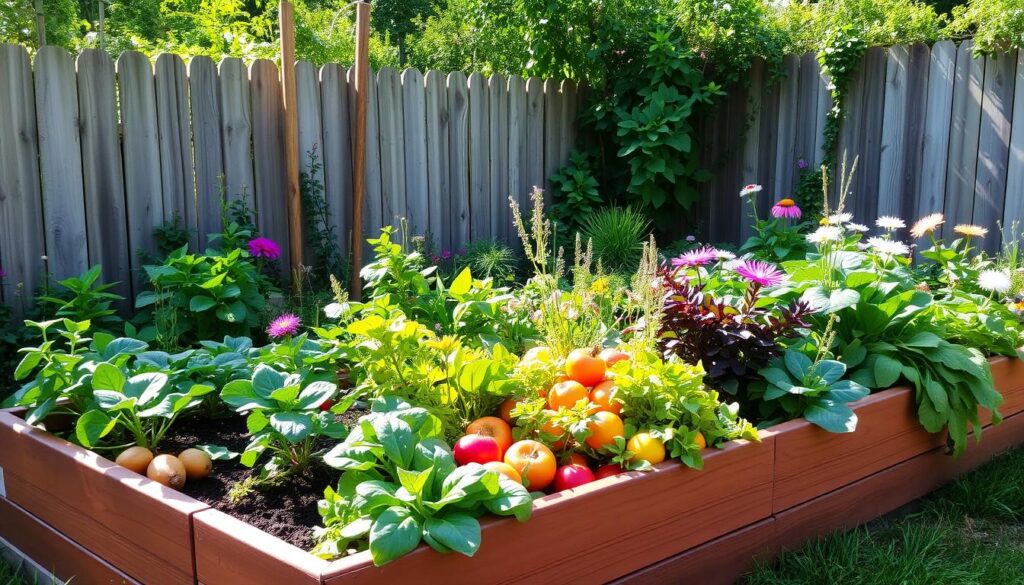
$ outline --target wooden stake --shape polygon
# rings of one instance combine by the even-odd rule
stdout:
[[[352,265],[350,289],[351,297],[355,300],[361,300],[361,281],[359,273],[362,267],[363,235],[363,207],[365,190],[366,142],[367,108],[369,76],[368,44],[370,17],[370,4],[360,0],[356,5],[356,26],[354,79],[356,104],[356,119],[354,143],[353,170]]]
[[[303,265],[302,212],[299,185],[298,118],[295,73],[294,18],[291,0],[281,0],[279,8],[281,51],[281,72],[284,114],[284,140],[290,256],[292,271],[292,285],[294,294],[299,294],[301,285],[300,271]]]
[[[45,15],[43,3],[43,0],[35,0],[34,4],[35,12],[35,20],[38,44],[38,48],[41,48],[46,45],[46,34]]]

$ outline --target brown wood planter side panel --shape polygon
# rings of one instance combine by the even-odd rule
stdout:
[[[97,455],[30,426],[8,413],[0,413],[0,465],[4,471],[8,499],[128,575],[142,582],[153,585],[194,583],[190,514],[207,506],[116,465]]]
[[[722,450],[705,450],[706,468],[700,472],[687,469],[676,463],[662,464],[655,472],[624,474],[537,501],[532,519],[523,524],[505,518],[485,521],[481,548],[472,559],[455,554],[444,555],[424,547],[386,566],[374,567],[365,553],[335,562],[324,575],[324,585],[346,585],[415,582],[430,574],[432,581],[448,583],[604,583],[768,517],[771,512],[772,464],[774,456],[774,435],[766,432],[762,444],[732,443]]]
[[[1024,442],[1024,413],[1005,420],[999,425],[986,429],[981,444],[971,444],[961,458],[956,459],[946,454],[944,448],[937,448],[806,503],[776,515],[776,528],[778,545],[789,548],[795,548],[807,540],[825,535],[836,530],[849,529],[879,517],[927,494],[962,474],[984,463],[999,453]]]
[[[0,537],[34,560],[39,565],[64,581],[94,585],[134,585],[138,583],[8,500],[0,496]]]
[[[774,518],[769,518],[663,561],[614,581],[612,585],[658,585],[668,583],[699,583],[703,585],[731,585],[743,574],[752,568],[757,560],[771,558],[776,552]]]
[[[194,514],[196,575],[201,582],[211,585],[233,585],[237,584],[256,585],[312,585],[321,583],[320,576],[328,563],[297,548],[246,523],[213,509]]]
[[[917,417],[913,391],[907,388],[894,388],[867,397],[852,405],[859,418],[856,432],[847,434],[829,433],[803,420],[790,421],[772,428],[777,434],[773,511],[777,513],[805,502],[942,445],[944,436],[928,434],[921,426]]]
[[[990,366],[996,388],[1003,395],[1004,401],[999,410],[1004,418],[1012,416],[1024,410],[1024,361],[1014,358],[998,357],[990,359]],[[980,415],[980,420],[987,428],[991,423],[991,414],[984,410]]]

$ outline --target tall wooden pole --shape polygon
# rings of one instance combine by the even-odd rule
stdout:
[[[287,202],[289,233],[289,247],[292,272],[292,287],[295,294],[300,292],[301,281],[299,273],[303,264],[303,248],[302,213],[299,186],[299,163],[297,99],[295,73],[294,16],[291,0],[281,0],[279,8],[280,35],[281,41],[281,73],[284,115],[284,145],[287,191]]]
[[[46,45],[46,35],[45,14],[43,4],[43,0],[35,0],[34,4],[35,14],[35,20],[38,44],[39,49],[40,48]]]
[[[361,281],[359,273],[362,267],[363,235],[363,209],[365,186],[367,107],[368,95],[369,73],[368,47],[370,16],[370,4],[360,0],[356,5],[355,79],[356,119],[354,143],[353,170],[352,257],[351,295],[354,300],[361,300]]]

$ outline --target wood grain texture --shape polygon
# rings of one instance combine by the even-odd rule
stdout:
[[[451,248],[456,249],[464,246],[470,242],[470,188],[468,134],[468,118],[469,110],[467,80],[465,75],[459,71],[448,74],[447,85],[448,111],[450,116],[449,133],[449,175],[451,216]]]
[[[952,103],[952,112],[944,209],[947,220],[941,231],[942,235],[950,235],[953,226],[959,223],[971,223],[973,215],[973,204],[977,166],[981,116],[982,94],[986,57],[975,59],[972,54],[973,40],[966,40],[960,46],[957,52]]]
[[[307,61],[297,61],[294,68],[295,78],[298,168],[300,173],[312,174],[311,179],[323,187],[325,186],[325,174],[322,166],[313,173],[311,166],[313,153],[317,158],[320,165],[324,164],[322,127],[323,129],[320,79],[315,67]],[[303,241],[303,259],[305,264],[312,266],[317,259],[309,241],[307,228],[307,236]],[[305,204],[303,204],[303,225],[310,221]],[[318,224],[323,218],[317,218]],[[331,224],[334,219],[332,213]],[[326,199],[326,188],[324,194]]]
[[[537,500],[531,521],[521,524],[511,519],[494,519],[483,522],[482,547],[473,558],[440,554],[423,546],[396,563],[374,568],[365,553],[332,563],[322,578],[326,585],[392,582],[402,582],[429,574],[434,581],[449,583],[581,583],[606,582],[770,516],[771,473],[774,439],[769,433],[761,444],[731,443],[722,450],[705,450],[705,469],[699,472],[686,469],[676,462],[661,464],[655,472],[623,474]],[[582,548],[571,544],[582,529],[587,531],[588,547]],[[717,494],[713,499],[691,497],[695,491]],[[650,506],[652,498],[658,498],[659,506]]]
[[[926,91],[927,103],[924,119],[922,162],[918,179],[920,187],[917,202],[918,214],[925,215],[943,210],[947,173],[947,167],[950,138],[950,126],[956,64],[956,46],[950,41],[941,41],[933,46],[930,52],[930,61]]]
[[[527,101],[526,106],[526,149],[527,153],[524,165],[524,193],[520,195],[519,202],[525,215],[532,206],[529,202],[533,187],[546,188],[546,179],[544,162],[545,142],[545,113],[546,101],[543,81],[535,77],[529,77],[526,82]]]
[[[366,113],[365,176],[363,216],[363,231],[364,239],[377,237],[386,222],[383,216],[381,151],[377,84],[373,82],[375,78],[372,68],[368,72],[370,82],[367,86]],[[350,70],[349,81],[350,129],[355,132],[356,108],[354,70]],[[372,248],[365,241],[361,243],[364,248],[363,263],[372,261]],[[353,266],[354,271],[362,268]]]
[[[407,215],[412,233],[422,235],[430,233],[430,216],[428,196],[427,139],[426,97],[424,77],[420,71],[411,68],[404,70],[401,77],[402,99],[402,108],[404,135],[402,142],[404,149],[405,194]]]
[[[8,275],[4,283],[12,286],[22,283],[26,291],[33,291],[39,285],[42,274],[41,256],[45,253],[43,238],[37,237],[44,229],[40,197],[39,169],[37,156],[38,146],[35,105],[31,68],[27,51],[21,46],[5,44],[0,46],[0,111],[5,112],[0,118],[0,135],[5,137],[0,143],[0,264]],[[4,291],[4,298],[12,306],[14,319],[22,316],[23,303],[14,301],[14,289]]]
[[[469,233],[472,242],[493,237],[492,228],[492,201],[490,195],[490,134],[487,80],[479,72],[468,76],[467,86],[468,92],[468,140],[469,182]]]
[[[197,512],[193,517],[195,544],[195,562],[197,579],[209,585],[227,585],[244,583],[248,585],[312,585],[321,583],[320,576],[328,563],[243,522],[213,509]]]
[[[80,140],[78,127],[79,117],[75,63],[70,54],[62,48],[54,46],[44,46],[37,52],[35,60],[35,90],[42,200],[45,229],[45,246],[49,259],[48,269],[57,280],[79,275],[89,268],[88,248]]]
[[[447,89],[447,81],[444,74],[431,69],[424,77],[425,91],[425,109],[427,184],[427,193],[429,220],[429,230],[435,241],[443,249],[452,249],[452,232],[451,228],[452,208],[450,185],[449,144],[450,118]]]
[[[238,58],[224,58],[219,65],[220,105],[222,110],[220,128],[223,150],[225,191],[228,199],[248,198],[252,204],[255,193],[255,184],[252,153],[252,112],[249,76],[244,63]]]
[[[862,65],[864,69],[861,104],[863,111],[859,125],[858,151],[849,153],[848,164],[851,168],[856,157],[858,161],[857,170],[849,200],[846,206],[846,211],[852,211],[857,219],[869,222],[877,216],[877,199],[876,194],[879,188],[880,169],[881,135],[884,122],[884,100],[879,98],[884,92],[887,59],[885,50],[877,47],[867,49]]]
[[[774,542],[775,531],[774,518],[768,518],[697,547],[666,559],[655,564],[611,582],[614,585],[656,585],[670,583],[699,583],[703,585],[732,585],[746,572],[754,567],[757,561],[770,559],[777,551]]]
[[[544,108],[543,177],[545,191],[545,203],[549,206],[552,199],[550,176],[559,170],[560,163],[559,158],[562,151],[561,142],[561,110],[563,97],[560,92],[560,85],[557,80],[547,79],[543,83],[545,104]]]
[[[508,109],[508,170],[507,183],[502,197],[498,198],[498,204],[504,207],[507,213],[506,226],[508,237],[507,242],[517,250],[522,249],[522,244],[515,228],[512,224],[511,211],[509,204],[509,198],[519,203],[528,199],[529,181],[527,173],[528,145],[528,119],[527,115],[528,103],[526,83],[523,78],[513,75],[508,78],[508,94],[509,98]]]
[[[4,498],[0,497],[0,536],[5,541],[33,560],[56,577],[72,583],[83,583],[99,585],[126,585],[139,583],[69,539],[20,507]]]
[[[799,181],[799,161],[802,160],[809,165],[813,165],[815,160],[819,158],[816,148],[817,138],[821,130],[818,126],[818,118],[816,110],[820,102],[819,93],[822,89],[819,66],[816,53],[807,53],[800,56],[797,98],[797,110],[799,114],[796,121],[795,157],[794,188]],[[779,192],[779,196],[791,194],[796,191]]]
[[[322,121],[322,154],[324,167],[323,172],[325,195],[331,215],[331,223],[335,228],[341,252],[343,258],[347,257],[351,249],[352,201],[352,159],[351,134],[349,112],[347,70],[338,65],[331,64],[321,67],[320,74]]]
[[[509,112],[508,81],[503,75],[495,74],[487,79],[489,142],[489,170],[490,228],[491,236],[500,241],[509,242],[511,231],[511,216],[509,207],[506,203],[508,195],[507,189],[509,170]]]
[[[131,577],[148,584],[193,583],[190,515],[208,506],[127,470],[99,456],[28,425],[9,413],[0,412],[0,444],[17,447],[0,450],[0,465],[4,470],[8,499]]]
[[[790,194],[795,192],[795,181],[797,165],[797,119],[805,117],[803,112],[798,111],[798,102],[800,59],[794,55],[788,55],[783,58],[782,65],[784,76],[780,81],[780,96],[778,114],[778,145],[775,153],[774,194]],[[773,194],[769,192],[768,199],[772,199]]]
[[[114,63],[106,52],[98,50],[86,50],[80,54],[77,61],[78,75],[79,125],[82,150],[83,179],[90,264],[102,264],[102,281],[117,284],[110,289],[126,298],[132,297],[130,251],[127,230],[127,221],[119,129],[116,101],[115,70]]]
[[[1024,52],[1018,52],[1014,85],[1014,99],[1011,123],[1017,125],[1017,130],[1012,132],[1008,155],[1006,184],[1005,191],[1006,195],[1002,221],[1003,230],[1002,237],[1004,241],[1014,237],[1015,224],[1024,221]]]
[[[177,213],[181,217],[184,227],[193,231],[189,240],[194,249],[199,245],[198,209],[196,205],[191,142],[190,113],[188,103],[188,81],[184,62],[176,55],[164,53],[158,56],[155,63],[155,78],[158,124],[160,140],[161,174],[163,185],[164,217],[169,220]]]
[[[759,155],[761,127],[763,117],[763,94],[761,88],[765,81],[765,61],[760,58],[755,58],[748,73],[749,79],[750,95],[747,101],[744,117],[748,122],[743,140],[743,149],[741,154],[742,164],[740,177],[742,184],[760,184],[762,172]],[[751,236],[753,232],[752,227],[754,219],[747,205],[744,201],[738,216],[739,227],[739,240],[744,241]]]
[[[1024,361],[1014,358],[1000,356],[989,360],[990,367],[995,387],[1003,397],[1004,401],[997,409],[1004,418],[1012,416],[1024,411]],[[991,415],[982,408],[978,416],[986,428],[991,425]]]
[[[276,64],[268,60],[260,59],[251,64],[249,70],[253,127],[253,152],[257,224],[260,234],[282,244],[289,242],[287,203],[287,183],[285,166],[282,89]],[[290,255],[283,252],[279,260],[284,274],[290,274]]]
[[[153,229],[164,221],[163,186],[161,176],[160,142],[153,66],[146,55],[138,52],[126,52],[121,55],[116,63],[122,130],[122,145],[128,238],[130,249],[157,253]],[[130,254],[134,290],[141,291],[148,281],[142,267],[143,261],[138,254]]]
[[[913,390],[906,388],[895,388],[871,395],[851,405],[858,417],[857,431],[849,434],[831,434],[803,420],[791,421],[771,428],[777,433],[776,442],[777,453],[773,510],[776,514],[944,444],[944,436],[928,434],[918,422]]]
[[[879,182],[876,207],[878,215],[892,215],[903,218],[899,203],[903,196],[907,147],[906,141],[907,119],[909,115],[908,88],[909,63],[910,57],[908,46],[897,45],[887,49],[886,74],[883,101],[883,120],[879,158]],[[870,197],[871,193],[860,193],[859,197]],[[871,217],[863,216],[859,220],[870,221]]]
[[[382,191],[383,225],[399,226],[401,219],[407,217],[404,138],[403,102],[401,78],[396,70],[386,67],[381,69],[377,76],[377,87],[379,122],[380,168]]]
[[[194,163],[196,209],[199,241],[205,244],[207,235],[222,231],[221,212],[221,181],[224,174],[224,166],[220,128],[221,115],[219,83],[216,64],[209,57],[193,57],[188,63],[189,95]]]
[[[1002,222],[1005,202],[1007,166],[1009,154],[1017,59],[1015,50],[988,59],[986,65],[979,138],[977,170],[974,195],[973,224],[995,228],[997,220]],[[991,254],[997,251],[1000,243],[998,233],[993,229],[992,236],[976,244]]]

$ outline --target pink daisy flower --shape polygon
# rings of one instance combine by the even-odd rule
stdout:
[[[712,262],[718,259],[718,250],[709,246],[703,246],[703,247],[692,249],[671,260],[673,266],[688,268],[703,266]]]
[[[802,213],[800,209],[796,204],[794,200],[790,198],[784,198],[779,201],[772,207],[771,212],[772,216],[776,218],[798,219],[801,217]]]
[[[278,244],[269,238],[261,237],[250,240],[248,244],[248,250],[251,256],[259,258],[263,258],[271,260],[275,260],[279,258],[281,254],[281,250]]]
[[[768,287],[774,286],[780,284],[785,278],[784,274],[773,265],[769,263],[757,260],[746,260],[735,267],[736,272],[749,281],[758,285]]]
[[[286,336],[293,335],[297,333],[301,324],[300,318],[294,314],[286,313],[275,318],[269,325],[267,329],[267,334],[272,338],[280,338]]]

